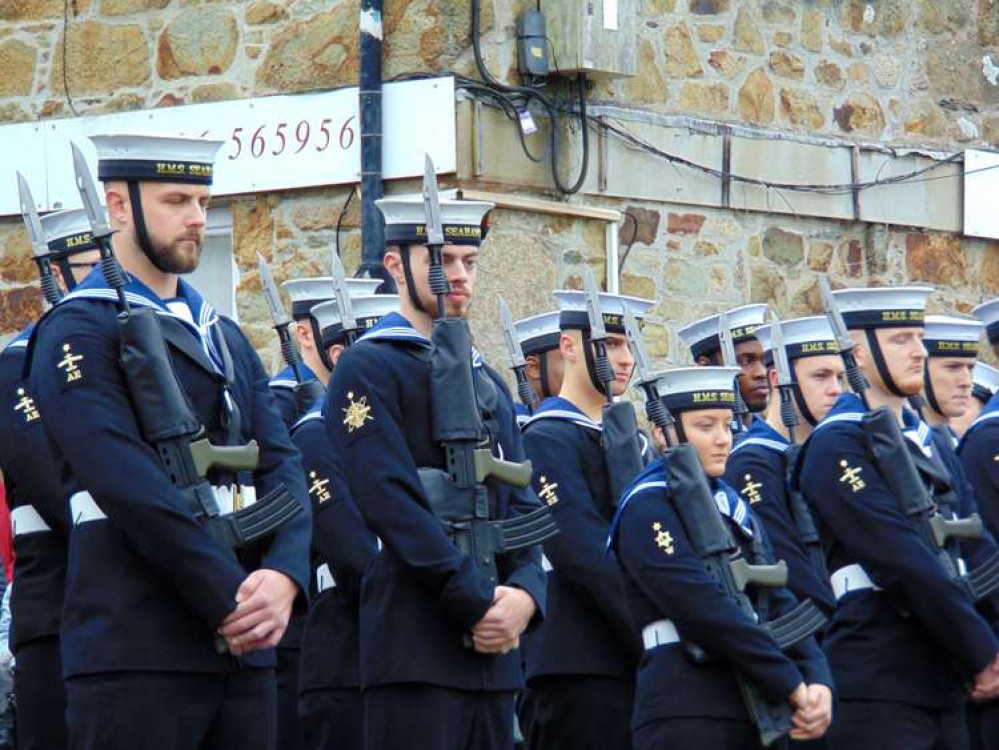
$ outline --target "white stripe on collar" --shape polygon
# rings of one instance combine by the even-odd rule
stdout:
[[[834,423],[841,422],[848,422],[859,423],[863,420],[864,414],[860,412],[845,412],[828,416],[824,419],[815,427],[815,431]]]
[[[311,421],[323,420],[322,410],[317,410],[308,412],[301,417],[292,425],[291,429],[294,430],[304,424]]]
[[[558,419],[571,422],[598,431],[602,431],[602,426],[580,413],[568,410],[563,410],[553,409],[530,416],[524,423],[524,427],[544,419]]]
[[[757,445],[782,454],[786,453],[790,446],[788,443],[783,443],[779,441],[768,438],[758,437],[749,437],[741,439],[732,450],[732,455],[747,445]]]
[[[17,339],[9,343],[6,348],[8,349],[23,348],[27,347],[29,339],[26,338],[22,339]]]
[[[269,387],[276,388],[286,388],[293,389],[297,387],[299,381],[288,379],[281,379],[275,378],[268,382]]]
[[[393,326],[395,327],[376,328],[369,331],[359,337],[358,341],[371,340],[395,340],[416,341],[421,343],[430,344],[430,340],[411,327],[401,326]]]
[[[623,499],[621,503],[622,508],[625,503],[626,503],[634,496],[649,489],[668,489],[668,482],[661,480],[657,480],[653,481],[644,482],[635,486]]]
[[[971,427],[974,427],[988,420],[999,418],[999,410],[995,410],[987,413],[982,414],[972,422],[972,423],[969,427],[969,432]]]

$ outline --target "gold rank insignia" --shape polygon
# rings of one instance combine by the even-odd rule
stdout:
[[[746,483],[740,493],[740,494],[745,495],[751,505],[755,505],[762,500],[760,493],[760,489],[763,487],[762,483],[754,482],[751,475],[747,473],[744,477]]]
[[[356,430],[362,428],[368,421],[375,421],[371,413],[372,406],[368,405],[366,395],[356,399],[354,392],[347,392],[348,406],[343,408],[344,416],[343,423],[347,428],[347,433],[352,433]]]
[[[58,362],[57,367],[63,371],[65,375],[65,382],[70,383],[78,381],[82,379],[83,373],[78,364],[84,359],[83,355],[74,354],[70,343],[66,342],[61,346],[64,353],[63,358]]]
[[[541,485],[541,489],[538,493],[539,497],[546,502],[547,506],[554,506],[559,500],[556,493],[558,483],[549,481],[545,475],[538,478]]]
[[[657,521],[652,524],[652,528],[654,533],[654,539],[656,546],[663,550],[668,555],[672,555],[675,550],[671,533],[663,528],[661,523]]]
[[[309,489],[309,494],[315,496],[319,504],[323,504],[331,499],[331,494],[328,489],[329,479],[323,478],[314,470],[309,472],[309,478],[311,482]]]
[[[18,388],[16,392],[20,399],[14,406],[15,411],[19,412],[23,416],[26,423],[40,419],[40,415],[34,400],[31,398],[23,388]]]
[[[861,468],[857,467],[850,467],[846,459],[841,459],[839,465],[843,468],[843,472],[839,479],[839,483],[848,483],[854,494],[866,488],[866,484],[861,477]]]

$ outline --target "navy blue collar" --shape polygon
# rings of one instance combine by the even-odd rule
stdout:
[[[790,446],[789,440],[776,430],[765,419],[754,419],[749,428],[739,440],[733,448],[732,454],[747,446],[754,445],[783,454]]]
[[[375,340],[399,342],[425,347],[433,346],[431,340],[415,329],[411,322],[400,313],[393,311],[380,319],[376,324],[360,337],[357,341]],[[471,350],[472,366],[478,368],[485,364],[484,356],[473,346]]]
[[[525,421],[523,426],[526,427],[539,421],[551,419],[558,419],[568,421],[593,430],[602,431],[602,426],[589,417],[570,401],[560,396],[552,396],[545,399],[535,410],[532,416]]]
[[[291,366],[286,366],[285,368],[273,376],[269,382],[269,387],[276,387],[293,388],[298,385],[299,381],[295,378],[294,372]],[[309,382],[318,380],[317,376],[304,362],[300,362],[297,367],[302,378],[302,382]]]

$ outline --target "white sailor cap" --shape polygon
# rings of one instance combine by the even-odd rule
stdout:
[[[399,309],[399,295],[350,294],[351,310],[355,320],[357,333],[362,333],[375,326],[382,317]],[[344,332],[338,306],[335,299],[316,304],[311,310],[311,314],[319,326],[323,346],[327,347],[339,342]]]
[[[224,141],[160,134],[124,134],[89,136],[98,153],[98,177],[100,181],[120,180],[141,182],[150,181],[211,185],[216,155]]]
[[[999,392],[999,369],[996,368],[983,362],[976,362],[973,371],[973,381],[972,394],[983,403],[989,401],[995,393]]]
[[[672,413],[695,410],[727,408],[732,409],[735,404],[735,378],[740,372],[740,368],[730,367],[715,367],[687,367],[674,369],[663,372],[656,381],[656,388],[665,408]]]
[[[598,296],[599,307],[607,333],[625,334],[625,309],[629,308],[636,320],[641,320],[654,305],[654,301],[636,297],[600,292]],[[590,330],[590,323],[587,311],[587,296],[584,291],[574,290],[560,290],[553,293],[559,305],[559,321],[561,330],[575,329],[580,330]]]
[[[332,277],[315,277],[309,278],[293,279],[283,282],[282,286],[291,299],[292,303],[292,317],[298,321],[309,317],[312,308],[321,302],[333,299],[335,295],[336,284]],[[353,300],[354,295],[373,295],[382,282],[380,279],[352,278],[346,278],[347,290]]]
[[[991,344],[999,343],[999,297],[979,305],[972,310],[972,314],[985,325],[986,333]]]
[[[516,337],[524,355],[543,353],[558,348],[561,331],[560,322],[560,312],[556,310],[539,314],[515,322]]]
[[[49,250],[55,256],[64,256],[79,252],[99,249],[97,244],[93,241],[90,222],[84,209],[70,209],[51,212],[41,216],[40,221],[44,239]]]
[[[891,327],[920,327],[924,326],[926,300],[935,289],[931,286],[903,286],[901,287],[855,288],[840,289],[832,292],[833,297],[846,325],[850,329],[873,329]]]
[[[719,331],[720,314],[716,314],[691,323],[680,329],[678,333],[681,340],[689,348],[694,359],[703,356],[709,356],[720,349]],[[756,329],[765,323],[768,308],[767,304],[748,304],[727,311],[732,337],[735,344],[754,339]]]
[[[405,194],[376,200],[376,204],[381,212],[385,223],[385,246],[400,245],[421,245],[427,243],[426,215],[423,197],[418,194]],[[488,233],[487,215],[495,205],[491,203],[439,197],[444,240],[446,244],[479,246]]]
[[[924,346],[931,357],[961,357],[976,358],[980,350],[980,339],[984,326],[982,322],[973,318],[936,315],[929,315],[925,320]]]
[[[782,321],[780,323],[784,346],[789,361],[805,357],[838,354],[839,348],[832,329],[826,316],[810,316]],[[755,336],[762,344],[767,361],[771,363],[773,354],[772,323],[757,328]]]

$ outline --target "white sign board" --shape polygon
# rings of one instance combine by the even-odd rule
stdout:
[[[135,133],[164,133],[206,137],[224,141],[216,162],[213,192],[216,196],[358,182],[360,178],[360,137],[358,88],[352,87],[327,92],[266,97],[96,116],[0,126],[0,154],[4,154],[0,174],[0,215],[20,214],[15,171],[21,171],[29,181],[39,212],[81,205],[74,181],[69,145],[72,140],[85,152],[96,179],[96,153],[87,137],[92,134]],[[456,128],[453,78],[446,77],[386,84],[383,90],[383,178],[392,179],[422,176],[425,153],[431,156],[440,174],[456,171]]]
[[[964,154],[964,189],[963,193],[964,215],[964,234],[968,236],[999,239],[999,163],[999,153],[990,151],[966,150]]]

